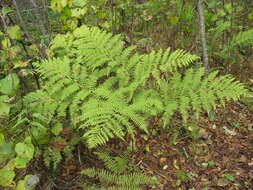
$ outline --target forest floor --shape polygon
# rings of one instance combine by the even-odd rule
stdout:
[[[141,168],[144,173],[156,176],[159,182],[159,186],[147,187],[147,189],[168,190],[253,190],[253,114],[243,104],[237,103],[228,105],[224,108],[219,108],[215,111],[215,115],[212,119],[202,116],[197,125],[200,129],[201,138],[194,140],[186,136],[178,139],[173,144],[171,137],[167,133],[158,131],[155,124],[150,127],[156,132],[152,135],[144,137],[140,135],[136,144],[138,150],[134,155],[134,159],[137,165]],[[73,160],[62,165],[59,173],[56,179],[43,183],[39,189],[47,190],[48,189],[64,189],[75,190],[80,189],[80,183],[84,182],[84,177],[80,175],[80,171],[85,168],[92,166],[96,166],[97,162],[92,158],[85,155],[85,152],[79,152]],[[174,124],[180,126],[180,122]],[[56,185],[52,181],[58,182]]]

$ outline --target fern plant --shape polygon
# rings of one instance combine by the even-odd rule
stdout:
[[[238,45],[253,45],[253,28],[250,29],[239,33],[234,37],[233,38],[231,42],[231,48]]]
[[[103,161],[106,168],[106,169],[111,171],[111,172],[120,174],[127,170],[127,167],[129,167],[129,164],[131,160],[130,153],[131,152],[127,151],[123,152],[120,156],[111,156],[109,151],[104,151],[102,152],[95,152],[95,156],[96,154],[98,158]]]
[[[63,121],[74,129],[82,131],[83,138],[90,149],[105,144],[112,138],[116,137],[124,140],[126,134],[135,137],[135,128],[138,127],[148,134],[148,130],[145,120],[154,115],[161,115],[165,126],[176,111],[180,112],[184,120],[188,119],[189,112],[193,111],[198,116],[203,110],[207,111],[218,105],[224,105],[226,101],[237,100],[242,96],[249,96],[248,92],[244,86],[229,75],[219,77],[217,72],[213,72],[204,77],[204,68],[185,69],[195,63],[199,65],[199,57],[180,50],[172,52],[168,49],[141,55],[135,52],[134,45],[126,48],[119,35],[114,36],[98,29],[83,26],[65,35],[59,35],[53,40],[50,52],[51,58],[34,64],[37,72],[42,76],[43,88],[26,96],[25,102],[30,114],[35,113],[47,119],[47,128],[52,123]],[[187,70],[182,75],[182,69]]]
[[[236,63],[236,59],[230,56],[233,54],[234,55],[237,49],[241,52],[243,52],[243,49],[247,46],[251,48],[252,50],[253,40],[253,28],[250,28],[250,29],[243,31],[242,31],[235,35],[231,37],[230,41],[226,44],[227,45],[221,48],[223,49],[219,52],[217,52],[217,55],[221,56],[222,58],[230,60],[230,63],[232,60],[232,63]]]
[[[143,185],[153,185],[157,183],[154,179],[139,172],[133,172],[129,169],[131,165],[130,162],[129,154],[126,152],[124,153],[120,156],[111,156],[110,153],[106,152],[97,152],[95,153],[99,156],[97,157],[104,162],[106,169],[89,168],[82,171],[81,173],[91,178],[95,178],[99,180],[101,184],[100,186],[95,187],[93,186],[94,189],[99,189],[103,187],[109,190],[128,190],[132,189],[137,190],[141,190]],[[92,187],[86,185],[85,189],[90,188]]]
[[[192,112],[198,120],[200,112],[203,110],[207,112],[214,108],[218,105],[223,105],[224,107],[226,101],[234,100],[234,101],[239,99],[241,95],[247,95],[248,91],[244,87],[244,86],[229,75],[217,77],[218,73],[217,71],[211,73],[204,77],[204,68],[200,68],[195,70],[189,69],[185,72],[184,76],[176,71],[168,83],[166,80],[161,81],[159,85],[160,94],[161,94],[165,109],[163,117],[164,119],[164,127],[167,124],[177,109],[181,114],[184,121],[188,121],[189,113]]]

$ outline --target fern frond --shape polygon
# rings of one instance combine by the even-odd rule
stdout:
[[[50,168],[51,164],[52,165],[54,170],[56,170],[58,166],[62,159],[62,156],[60,152],[52,149],[50,148],[46,149],[43,153],[43,159],[44,163],[47,168]]]
[[[121,39],[121,35],[112,36],[112,34],[102,31],[97,28],[90,28],[83,26],[74,31],[74,36],[79,39],[72,44],[77,49],[76,51],[77,55],[82,57],[83,61],[89,70],[93,71],[99,67],[103,65],[109,67],[111,72],[116,66],[125,62],[130,54],[135,48],[134,47],[124,48],[124,43]]]
[[[218,23],[217,27],[213,28],[212,28],[208,31],[212,32],[213,36],[212,37],[212,42],[214,43],[217,39],[218,37],[219,39],[220,35],[221,37],[225,30],[226,31],[231,25],[232,24],[228,21],[222,21]]]
[[[126,153],[119,156],[114,157],[112,156],[107,152],[95,152],[95,153],[98,157],[98,158],[104,162],[106,168],[112,172],[117,173],[121,173],[125,171],[129,164],[129,155],[127,154]]]
[[[107,189],[109,190],[143,190],[143,188],[134,186],[125,186],[127,187],[121,186],[112,186]]]
[[[89,148],[94,148],[100,145],[104,145],[112,138],[119,138],[123,140],[126,135],[130,135],[133,139],[135,136],[135,128],[138,127],[148,133],[146,121],[149,117],[156,115],[163,115],[164,125],[165,127],[176,111],[180,112],[184,120],[188,119],[189,111],[193,111],[197,117],[202,110],[207,111],[219,104],[223,105],[230,100],[237,100],[242,96],[249,93],[242,84],[236,81],[230,76],[218,77],[218,72],[213,72],[205,77],[203,68],[195,70],[189,69],[182,75],[178,70],[181,68],[186,67],[199,60],[198,56],[192,55],[183,50],[177,50],[172,53],[170,49],[154,51],[148,54],[141,55],[134,53],[135,47],[133,46],[125,48],[120,35],[113,36],[112,34],[102,31],[97,28],[90,28],[86,26],[81,26],[71,33],[57,36],[52,45],[51,50],[56,57],[37,63],[33,63],[37,71],[42,77],[43,85],[42,89],[27,95],[24,99],[30,113],[39,113],[48,119],[49,123],[53,120],[60,120],[69,116],[72,127],[80,129]],[[240,35],[235,41],[242,43]],[[58,41],[63,38],[65,47]],[[59,52],[57,54],[58,48],[61,52],[63,48],[66,55]],[[250,36],[248,31],[244,36]]]
[[[162,72],[169,72],[176,71],[181,68],[184,67],[186,67],[198,60],[201,58],[199,57],[191,54],[183,50],[177,50],[169,54],[170,50],[171,49],[167,49],[165,52],[160,54],[162,57],[161,65],[160,68]],[[158,60],[160,60],[160,57],[158,57]]]
[[[250,29],[246,31],[241,32],[234,37],[231,42],[230,47],[234,47],[234,46],[238,45],[253,44],[253,28],[251,29]]]
[[[208,76],[204,77],[204,68],[200,68],[195,71],[192,69],[188,69],[183,77],[176,72],[169,83],[167,83],[167,88],[165,81],[163,84],[164,89],[167,89],[167,91],[162,90],[163,94],[162,97],[166,106],[166,110],[164,114],[165,126],[169,120],[172,116],[176,110],[179,110],[184,120],[187,120],[188,118],[189,111],[194,111],[195,115],[198,117],[201,110],[208,111],[218,105],[223,105],[227,102],[231,100],[236,101],[242,96],[248,96],[249,94],[248,90],[239,82],[229,75],[219,77],[217,76],[218,72],[211,72]]]
[[[124,174],[120,175],[112,173],[108,171],[101,169],[90,168],[88,169],[82,170],[82,174],[92,178],[96,178],[98,179],[102,182],[106,184],[108,184],[108,186],[113,185],[121,186],[126,187],[134,187],[136,188],[142,185],[147,185],[156,184],[156,181],[149,177],[139,173]]]

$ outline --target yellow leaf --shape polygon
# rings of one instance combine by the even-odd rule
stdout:
[[[188,130],[191,131],[193,131],[193,127],[192,126],[188,126]]]
[[[5,38],[2,42],[3,49],[4,48],[9,48],[11,45],[11,43],[9,39],[7,38]]]
[[[31,49],[37,52],[39,52],[39,50],[37,46],[38,45],[33,44],[29,46]]]
[[[180,169],[179,164],[178,166],[178,161],[175,159],[173,159],[173,165],[176,169]]]
[[[66,7],[68,3],[68,0],[61,0],[61,4],[64,9],[65,5]]]
[[[28,65],[29,65],[29,60],[27,61],[20,61],[14,64],[15,65],[14,68],[25,67]]]
[[[21,54],[22,50],[19,46],[12,46],[9,50],[9,55],[11,59],[13,59],[17,56]]]
[[[161,163],[159,164],[164,164],[167,160],[167,158],[163,157],[161,157],[159,161]]]
[[[150,152],[150,147],[148,143],[145,147],[145,150],[148,152]]]
[[[174,16],[169,16],[169,21],[170,19],[171,24],[175,25],[179,22],[179,18]]]

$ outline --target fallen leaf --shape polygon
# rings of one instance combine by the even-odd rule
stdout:
[[[163,168],[163,170],[166,170],[168,167],[168,165],[164,165]]]
[[[201,137],[204,139],[208,139],[209,135],[207,131],[205,129],[201,128],[199,131],[200,138]]]
[[[161,163],[159,164],[164,164],[167,160],[167,158],[163,157],[161,157],[159,161]]]
[[[218,179],[217,184],[217,186],[224,187],[228,185],[230,183],[229,180],[223,178],[219,178],[221,179]]]
[[[242,155],[239,159],[239,162],[243,162],[243,163],[247,162],[247,160],[246,156]]]
[[[178,161],[175,159],[173,159],[173,165],[176,169],[180,169],[179,164],[178,166]]]
[[[232,130],[231,130],[224,126],[223,128],[225,133],[228,135],[233,136],[237,135],[237,133]]]

